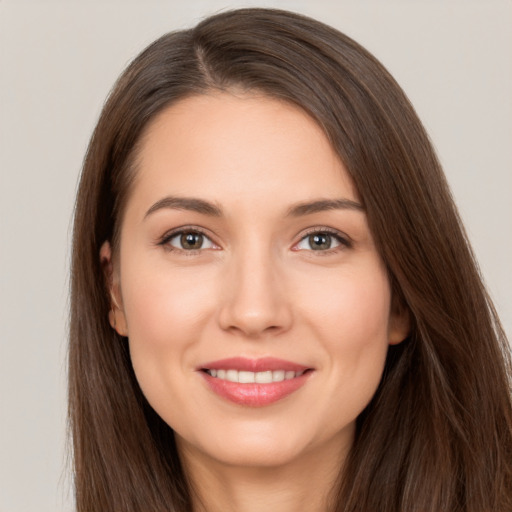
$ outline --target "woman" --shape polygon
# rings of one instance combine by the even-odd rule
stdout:
[[[75,211],[70,346],[70,418],[73,437],[77,511],[327,510],[338,511],[503,511],[512,509],[512,419],[509,347],[479,274],[441,169],[422,126],[399,86],[373,57],[346,36],[314,20],[278,10],[245,9],[212,16],[193,29],[165,35],[142,52],[121,76],[103,110],[85,160]]]

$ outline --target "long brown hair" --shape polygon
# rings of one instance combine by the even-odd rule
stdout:
[[[512,510],[512,417],[509,346],[481,279],[441,169],[428,138],[406,96],[381,64],[358,44],[336,30],[304,16],[278,10],[242,9],[211,16],[193,29],[166,34],[143,51],[120,77],[105,105],[87,151],[76,202],[72,259],[69,370],[69,414],[73,445],[77,512],[191,511],[190,489],[178,456],[172,431],[147,404],[133,373],[125,339],[118,336],[109,326],[108,313],[110,305],[99,257],[100,244],[109,239],[116,250],[119,228],[135,171],[133,163],[142,134],[156,114],[185,96],[232,89],[255,90],[300,106],[320,124],[351,176],[366,208],[369,224],[390,276],[396,306],[409,312],[412,332],[405,342],[390,348],[382,381],[374,398],[357,420],[356,439],[333,495],[333,512],[475,512]]]

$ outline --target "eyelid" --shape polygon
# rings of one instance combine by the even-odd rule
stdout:
[[[172,229],[168,231],[157,240],[156,245],[163,246],[170,251],[179,251],[191,255],[206,250],[211,250],[212,248],[207,249],[187,250],[170,246],[168,242],[173,238],[184,233],[199,233],[209,240],[214,246],[214,250],[220,249],[220,246],[214,241],[212,236],[204,229],[195,225],[184,225]],[[325,226],[315,226],[317,227],[308,228],[305,232],[301,233],[299,240],[293,244],[292,250],[298,251],[303,249],[296,249],[296,246],[307,237],[313,234],[320,233],[326,233],[333,237],[338,241],[340,245],[331,249],[320,251],[311,250],[307,252],[314,252],[326,254],[332,253],[345,248],[350,248],[354,245],[352,239],[344,233],[336,229]]]
[[[170,251],[175,251],[185,253],[188,255],[192,255],[207,250],[216,250],[220,248],[218,244],[213,239],[211,235],[204,229],[198,226],[192,225],[186,225],[174,228],[168,231],[157,240],[156,244],[165,248]],[[196,233],[200,234],[210,241],[214,248],[203,249],[187,250],[174,247],[169,244],[169,241],[177,236],[184,234],[185,233]]]
[[[335,238],[340,245],[336,247],[325,250],[321,250],[315,251],[312,248],[309,252],[314,252],[319,255],[323,254],[327,254],[339,251],[353,246],[353,241],[349,236],[342,232],[333,228],[325,226],[319,226],[310,228],[301,234],[299,239],[291,249],[297,251],[304,249],[295,249],[295,247],[307,237],[313,234],[321,234],[325,233]]]

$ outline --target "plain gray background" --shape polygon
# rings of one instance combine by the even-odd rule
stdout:
[[[165,32],[190,26],[206,15],[222,9],[246,5],[280,7],[308,14],[332,25],[358,40],[382,61],[406,91],[425,124],[438,151],[494,301],[508,332],[512,334],[512,199],[512,2],[508,0],[349,0],[216,1],[83,1],[0,0],[0,393],[0,512],[65,512],[73,510],[65,446],[66,336],[70,226],[76,184],[85,148],[107,92],[122,69],[143,47]]]

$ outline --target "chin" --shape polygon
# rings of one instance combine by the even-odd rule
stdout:
[[[178,448],[182,456],[193,455],[226,466],[245,467],[255,469],[293,467],[295,463],[303,465],[308,459],[327,456],[332,457],[338,450],[341,461],[346,450],[351,444],[353,439],[354,425],[349,425],[342,432],[338,432],[331,437],[314,432],[303,431],[299,434],[298,429],[288,428],[284,431],[264,425],[251,425],[252,429],[240,428],[237,433],[231,429],[220,434],[210,436],[206,439],[195,439],[188,435],[184,438],[177,434],[177,440]]]

